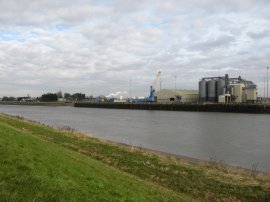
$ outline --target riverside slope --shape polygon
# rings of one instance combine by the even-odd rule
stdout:
[[[129,147],[118,145],[80,134],[60,131],[35,123],[1,114],[0,122],[0,198],[6,201],[87,201],[91,200],[100,201],[191,201],[195,200],[242,201],[270,201],[270,179],[269,175],[255,172],[249,173],[232,170],[223,166],[213,165],[193,165],[173,159],[169,159]]]

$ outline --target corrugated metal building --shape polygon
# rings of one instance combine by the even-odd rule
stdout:
[[[162,103],[198,103],[199,98],[199,94],[198,90],[181,90],[167,89],[163,89],[155,93],[155,95],[157,98],[157,102]]]

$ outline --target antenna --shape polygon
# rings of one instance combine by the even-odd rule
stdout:
[[[177,76],[175,74],[175,91],[176,89],[176,82]]]
[[[264,78],[264,99],[265,97],[265,76]]]
[[[130,80],[130,99],[131,97],[131,78]]]
[[[92,92],[92,97],[94,97],[93,90],[93,81],[91,85],[91,92],[92,90],[91,94]]]
[[[269,67],[267,67],[267,102],[269,97],[268,96],[268,75]]]

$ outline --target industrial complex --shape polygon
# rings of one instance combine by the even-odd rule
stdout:
[[[222,76],[200,78],[198,85],[198,90],[176,89],[176,84],[174,89],[161,89],[161,84],[158,91],[156,91],[157,83],[160,81],[161,71],[158,71],[149,89],[149,96],[145,97],[131,97],[131,92],[129,97],[107,96],[101,95],[96,97],[92,96],[86,97],[85,94],[79,93],[72,94],[66,93],[63,96],[61,91],[55,94],[49,93],[43,95],[39,98],[31,99],[29,95],[26,97],[9,99],[5,97],[0,101],[5,102],[5,101],[24,102],[50,102],[55,101],[67,103],[77,102],[100,103],[138,103],[177,104],[226,104],[230,103],[234,104],[245,103],[258,103],[261,101],[257,97],[257,85],[250,81],[239,76],[235,78],[230,78],[228,74]],[[48,96],[48,100],[44,98]],[[53,101],[50,97],[53,96]],[[260,103],[266,103],[265,101]]]
[[[208,77],[202,78],[199,82],[199,91],[195,90],[188,90],[166,89],[160,89],[160,91],[154,93],[155,99],[151,100],[160,103],[220,103],[255,103],[257,100],[257,86],[251,81],[244,79],[240,76],[236,78],[229,78],[228,73],[224,76],[212,77]],[[155,90],[155,86],[151,86],[151,90],[153,91]]]
[[[236,78],[230,78],[228,74],[224,76],[210,77],[205,77],[200,80],[198,84],[200,90],[172,89],[161,89],[156,92],[156,84],[160,78],[161,72],[159,71],[155,79],[150,87],[150,93],[148,97],[136,98],[131,98],[123,100],[114,99],[114,102],[144,103],[152,102],[163,104],[173,104],[171,103],[180,104],[184,104],[186,103],[191,104],[214,103],[255,103],[257,100],[257,86],[251,81],[244,79],[240,76]]]
[[[230,78],[228,74],[224,76],[210,77],[205,77],[200,80],[198,84],[199,90],[190,90],[168,89],[161,89],[158,91],[154,90],[159,79],[161,72],[158,72],[157,76],[150,88],[150,93],[148,97],[121,99],[105,100],[101,102],[75,102],[73,106],[78,107],[103,108],[121,109],[154,110],[181,111],[216,112],[250,113],[261,113],[270,114],[270,105],[260,104],[257,98],[257,86],[251,81],[244,79],[240,76],[236,78]]]
[[[160,78],[161,72],[159,71],[150,87],[149,97],[132,97],[130,92],[130,97],[116,96],[107,96],[101,95],[96,97],[92,96],[86,97],[85,94],[79,93],[72,94],[65,93],[63,97],[61,91],[54,94],[49,93],[41,95],[41,98],[31,99],[29,96],[15,99],[6,98],[1,100],[0,104],[15,104],[46,105],[50,103],[54,105],[62,104],[77,107],[104,108],[121,109],[155,110],[184,111],[218,112],[251,113],[263,113],[270,114],[270,103],[268,97],[263,99],[257,98],[257,85],[252,82],[252,81],[244,79],[240,76],[235,78],[230,78],[228,74],[222,76],[201,78],[198,83],[199,90],[176,89],[176,84],[174,89],[161,89],[161,84],[159,91],[156,91],[156,86]]]
[[[223,77],[210,77],[202,78],[200,82],[199,83],[199,101],[200,103],[204,102],[225,103],[255,103],[257,99],[257,86],[251,81],[246,80],[241,78],[240,76],[236,78],[229,78],[228,74],[227,74]]]

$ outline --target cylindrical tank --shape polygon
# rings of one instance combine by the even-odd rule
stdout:
[[[208,101],[215,102],[217,101],[217,97],[216,86],[216,80],[212,79],[214,80],[211,80],[207,82],[208,96]]]
[[[201,102],[207,101],[207,81],[203,79],[203,81],[202,79],[199,83],[199,98]]]
[[[217,96],[223,95],[224,93],[225,84],[225,80],[224,79],[220,79],[216,81],[217,91]]]

